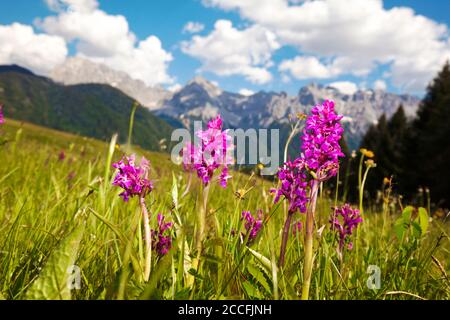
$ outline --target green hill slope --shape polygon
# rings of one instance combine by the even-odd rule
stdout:
[[[73,133],[105,140],[109,140],[112,134],[119,133],[119,141],[126,141],[128,132],[129,118],[133,102],[131,98],[114,88],[106,85],[92,84],[69,86],[60,85],[46,78],[34,75],[27,70],[17,66],[0,66],[0,103],[4,103],[4,112],[7,117]],[[139,108],[136,113],[133,137],[133,143],[150,150],[159,150],[159,141],[170,136],[172,127],[164,121],[158,118],[144,108]]]

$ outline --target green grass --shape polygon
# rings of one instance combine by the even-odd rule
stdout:
[[[168,154],[152,153],[136,148],[132,151],[148,158],[152,165],[151,177],[155,183],[155,190],[146,198],[152,224],[155,228],[157,213],[161,212],[174,222],[174,245],[169,254],[162,258],[153,255],[150,279],[147,283],[142,280],[143,242],[138,201],[133,198],[126,204],[119,197],[120,190],[110,184],[114,174],[108,162],[108,144],[98,141],[10,120],[0,130],[0,297],[7,299],[47,298],[98,299],[300,299],[303,280],[303,236],[290,236],[283,270],[276,267],[285,215],[285,203],[274,205],[269,191],[274,184],[257,177],[235,172],[227,190],[213,184],[209,194],[206,229],[201,266],[198,272],[189,269],[196,254],[194,237],[201,196],[201,187],[195,176],[188,192],[184,192],[189,176],[171,162]],[[449,226],[442,219],[432,218],[424,235],[412,226],[401,225],[403,236],[398,238],[401,210],[394,201],[384,208],[366,208],[357,239],[353,238],[354,250],[346,251],[342,260],[336,255],[337,239],[330,230],[328,220],[335,196],[327,196],[326,187],[318,203],[316,229],[324,229],[315,238],[315,255],[310,297],[316,299],[450,299],[450,282],[446,275],[450,263]],[[249,248],[242,244],[238,235],[243,227],[240,219],[242,210],[250,210],[254,215],[259,208],[265,212],[266,222],[259,236]],[[81,289],[67,292],[64,282],[67,278],[67,267],[74,263],[81,269]],[[369,265],[377,265],[381,271],[381,288],[372,291],[366,286]],[[114,148],[113,162],[121,158],[124,147]],[[59,154],[63,149],[67,158],[59,161]],[[244,197],[237,197],[236,192],[244,190]],[[304,215],[295,218],[304,220]]]

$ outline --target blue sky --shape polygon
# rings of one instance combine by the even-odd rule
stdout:
[[[450,1],[442,0],[427,1],[417,0],[408,1],[392,0],[382,1],[382,7],[377,6],[378,0],[349,0],[341,14],[334,0],[324,0],[322,9],[307,11],[310,16],[318,14],[318,22],[301,22],[309,17],[297,8],[309,4],[298,0],[285,5],[286,0],[259,1],[249,0],[255,7],[246,8],[245,0],[209,0],[209,6],[199,0],[166,0],[162,1],[132,0],[17,0],[0,2],[0,27],[4,26],[3,36],[0,28],[0,63],[30,62],[28,67],[39,73],[49,73],[51,68],[42,68],[43,63],[51,66],[69,56],[78,55],[126,72],[151,84],[161,84],[167,87],[182,85],[198,74],[218,83],[224,89],[234,91],[284,90],[294,95],[300,87],[310,82],[328,84],[337,82],[345,90],[355,90],[349,83],[359,88],[380,88],[399,93],[406,92],[422,94],[426,84],[450,55],[450,42],[447,28],[450,24]],[[49,9],[50,2],[62,4],[80,3],[73,11],[85,20],[96,10],[105,18],[105,24],[111,22],[111,33],[117,32],[118,37],[111,37],[111,43],[118,42],[117,51],[97,47],[95,37],[85,38],[86,29],[74,30],[61,19],[57,23],[45,21],[46,17],[68,16],[68,6]],[[47,34],[45,41],[29,42],[36,48],[24,56],[21,44],[5,50],[9,34],[17,33],[16,38],[24,37],[25,30],[12,29],[13,22],[32,27],[34,37],[40,34]],[[153,43],[151,48],[139,50],[139,43],[152,36],[160,40],[161,46]],[[182,30],[189,21],[205,26],[200,32],[190,33]],[[126,34],[135,34],[133,53],[125,53]],[[126,59],[145,59],[147,54],[150,62],[140,70]],[[123,16],[128,26],[126,30],[120,29],[115,22],[107,17]],[[368,22],[363,34],[357,31],[362,22],[352,22],[355,17]],[[47,50],[54,53],[33,63],[34,58]],[[408,7],[414,11],[396,14],[397,7]],[[328,18],[319,16],[328,7],[334,16]],[[355,1],[366,2],[368,9],[356,8]],[[68,49],[67,55],[56,38],[61,39]],[[300,22],[285,23],[284,15]],[[225,20],[231,23],[217,26],[216,22]],[[417,32],[408,33],[412,26],[418,26]],[[264,6],[268,9],[261,13],[254,13]],[[376,23],[378,17],[390,22]],[[273,18],[269,13],[278,14],[280,19]],[[84,8],[94,3],[95,7]],[[91,29],[98,29],[94,23]],[[98,37],[106,38],[99,32]]]

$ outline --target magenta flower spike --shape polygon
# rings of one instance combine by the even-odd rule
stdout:
[[[165,223],[165,216],[159,213],[157,217],[158,221],[158,228],[151,231],[152,239],[152,248],[159,256],[163,256],[168,253],[172,246],[172,238],[170,234],[167,235],[173,227],[173,223],[171,222]]]
[[[181,152],[183,169],[187,172],[195,171],[194,163],[195,161],[195,156],[196,150],[194,145],[190,143],[187,143],[184,147]]]
[[[341,150],[339,143],[343,133],[343,129],[340,123],[342,116],[336,115],[333,101],[327,100],[321,105],[317,105],[311,110],[312,115],[307,118],[306,125],[302,139],[303,141],[302,148],[303,152],[302,157],[304,159],[306,168],[313,178],[310,183],[310,203],[306,214],[305,233],[305,252],[304,275],[304,284],[302,290],[302,299],[305,300],[309,299],[309,293],[313,262],[314,221],[317,199],[320,183],[326,181],[337,174],[339,167],[339,158],[344,156]]]
[[[142,215],[146,248],[144,267],[144,280],[148,281],[150,275],[151,263],[151,252],[152,248],[151,241],[152,234],[149,223],[150,219],[150,215],[145,204],[145,198],[153,189],[153,183],[148,179],[149,169],[149,161],[143,156],[139,166],[135,162],[135,155],[128,156],[130,157],[124,156],[122,160],[111,165],[118,170],[113,182],[113,186],[118,186],[124,190],[120,195],[126,203],[128,202],[130,197],[138,197]],[[160,249],[162,253],[164,247],[167,247],[167,240],[163,237],[161,241],[165,242]]]
[[[135,155],[131,155],[130,157],[125,157],[120,161],[111,165],[115,168],[119,170],[112,184],[125,190],[120,195],[126,203],[130,199],[128,198],[136,196],[145,198],[145,196],[153,190],[153,183],[148,179],[149,165],[149,161],[142,157],[140,165],[136,165],[135,160]]]
[[[0,124],[4,124],[5,122],[3,112],[3,105],[0,104]]]
[[[327,100],[321,105],[316,106],[311,110],[312,115],[307,118],[306,125],[303,134],[302,155],[293,162],[288,161],[279,170],[278,177],[281,182],[281,187],[277,190],[270,190],[275,193],[275,203],[277,203],[282,195],[289,203],[289,212],[293,213],[298,210],[302,213],[306,213],[306,206],[309,200],[306,194],[307,187],[313,183],[307,176],[308,171],[313,174],[313,179],[322,182],[336,175],[339,167],[339,158],[344,156],[341,150],[339,143],[343,133],[343,129],[340,123],[342,116],[337,115],[334,110],[334,101]]]
[[[307,119],[302,138],[302,154],[293,162],[288,161],[279,170],[278,175],[281,185],[277,190],[271,190],[275,195],[274,203],[277,203],[282,195],[289,203],[288,213],[285,223],[282,236],[279,265],[284,266],[285,253],[293,214],[298,211],[306,214],[305,233],[304,285],[302,289],[302,299],[308,299],[311,279],[313,255],[313,243],[314,221],[318,191],[321,182],[326,181],[337,174],[339,167],[339,158],[344,156],[339,143],[344,131],[340,123],[342,116],[336,114],[333,101],[327,100],[322,104],[312,108],[311,114]],[[300,224],[294,227],[295,233],[299,231]],[[309,186],[309,196],[306,195]]]
[[[307,169],[311,171],[315,174],[315,179],[321,182],[327,180],[336,175],[339,167],[339,157],[344,157],[339,142],[344,131],[340,123],[340,121],[343,117],[335,113],[333,101],[327,100],[321,105],[317,105],[311,110],[312,115],[307,118],[304,131],[302,148],[303,152],[302,157],[304,159]]]
[[[252,243],[256,238],[258,234],[262,228],[263,224],[263,214],[261,210],[259,210],[257,214],[257,218],[256,218],[252,215],[250,211],[243,211],[241,220],[244,221],[244,225],[246,232],[246,234],[241,234],[244,238],[248,236],[248,244]]]
[[[333,230],[338,234],[339,238],[339,251],[342,252],[347,241],[348,243],[347,247],[350,251],[354,245],[348,240],[352,234],[354,229],[356,229],[361,222],[363,221],[359,210],[350,208],[352,207],[348,204],[346,204],[340,208],[334,208],[334,212],[330,220],[331,228]]]
[[[288,214],[285,223],[282,236],[279,265],[284,266],[284,260],[292,219],[296,212],[305,213],[307,209],[307,204],[309,200],[307,192],[308,183],[304,159],[298,158],[293,162],[288,161],[279,169],[278,176],[280,183],[279,189],[272,189],[271,192],[275,194],[274,202],[277,203],[282,195],[288,202]]]
[[[232,152],[234,148],[232,138],[228,133],[228,130],[223,130],[223,122],[220,115],[209,121],[206,130],[200,130],[195,133],[200,141],[198,145],[187,143],[181,152],[183,160],[183,166],[186,171],[192,172],[196,172],[204,187],[202,194],[201,206],[198,217],[198,224],[196,242],[197,257],[192,260],[192,268],[197,269],[200,263],[200,259],[203,249],[203,240],[205,235],[206,223],[206,216],[209,187],[213,179],[216,178],[222,188],[226,188],[228,180],[233,177],[229,173],[229,166],[234,163]],[[189,286],[193,285],[194,278],[189,276],[188,281]]]
[[[227,181],[232,177],[229,174],[229,166],[234,163],[231,153],[234,147],[232,141],[232,137],[229,135],[227,130],[223,130],[223,123],[219,114],[217,117],[209,122],[207,130],[201,130],[195,133],[200,139],[200,146],[195,146],[189,142],[182,151],[184,169],[188,171],[196,171],[198,176],[206,187],[209,185],[216,171],[220,169],[221,172],[218,178],[220,185],[225,189],[227,185]]]
[[[58,156],[58,160],[60,161],[64,161],[66,159],[66,155],[63,149],[59,154]]]
[[[289,161],[284,164],[284,167],[280,168],[278,173],[278,177],[281,183],[280,189],[272,189],[271,192],[275,194],[275,203],[279,202],[281,195],[288,201],[289,205],[288,211],[290,215],[298,211],[302,213],[306,213],[306,207],[308,200],[306,189],[308,185],[305,167],[303,159],[299,158],[292,162]]]

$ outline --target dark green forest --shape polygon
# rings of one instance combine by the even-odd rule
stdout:
[[[391,119],[387,119],[385,115],[381,116],[377,124],[370,127],[362,141],[361,148],[371,149],[375,155],[374,159],[378,166],[371,171],[371,176],[366,187],[370,196],[376,196],[377,191],[382,190],[384,178],[392,178],[394,192],[409,201],[422,202],[427,202],[429,197],[432,206],[439,208],[449,208],[450,204],[450,66],[448,61],[432,82],[431,82],[419,107],[416,118],[408,120],[401,105]]]
[[[4,106],[5,113],[11,118],[77,134],[109,141],[114,133],[119,133],[119,142],[127,141],[130,115],[134,101],[120,91],[107,85],[95,84],[66,86],[58,84],[46,78],[35,75],[29,71],[17,66],[0,66],[0,100]],[[136,110],[133,137],[133,143],[149,150],[160,151],[160,139],[169,139],[173,128],[163,120],[158,118],[145,108],[141,107]]]

